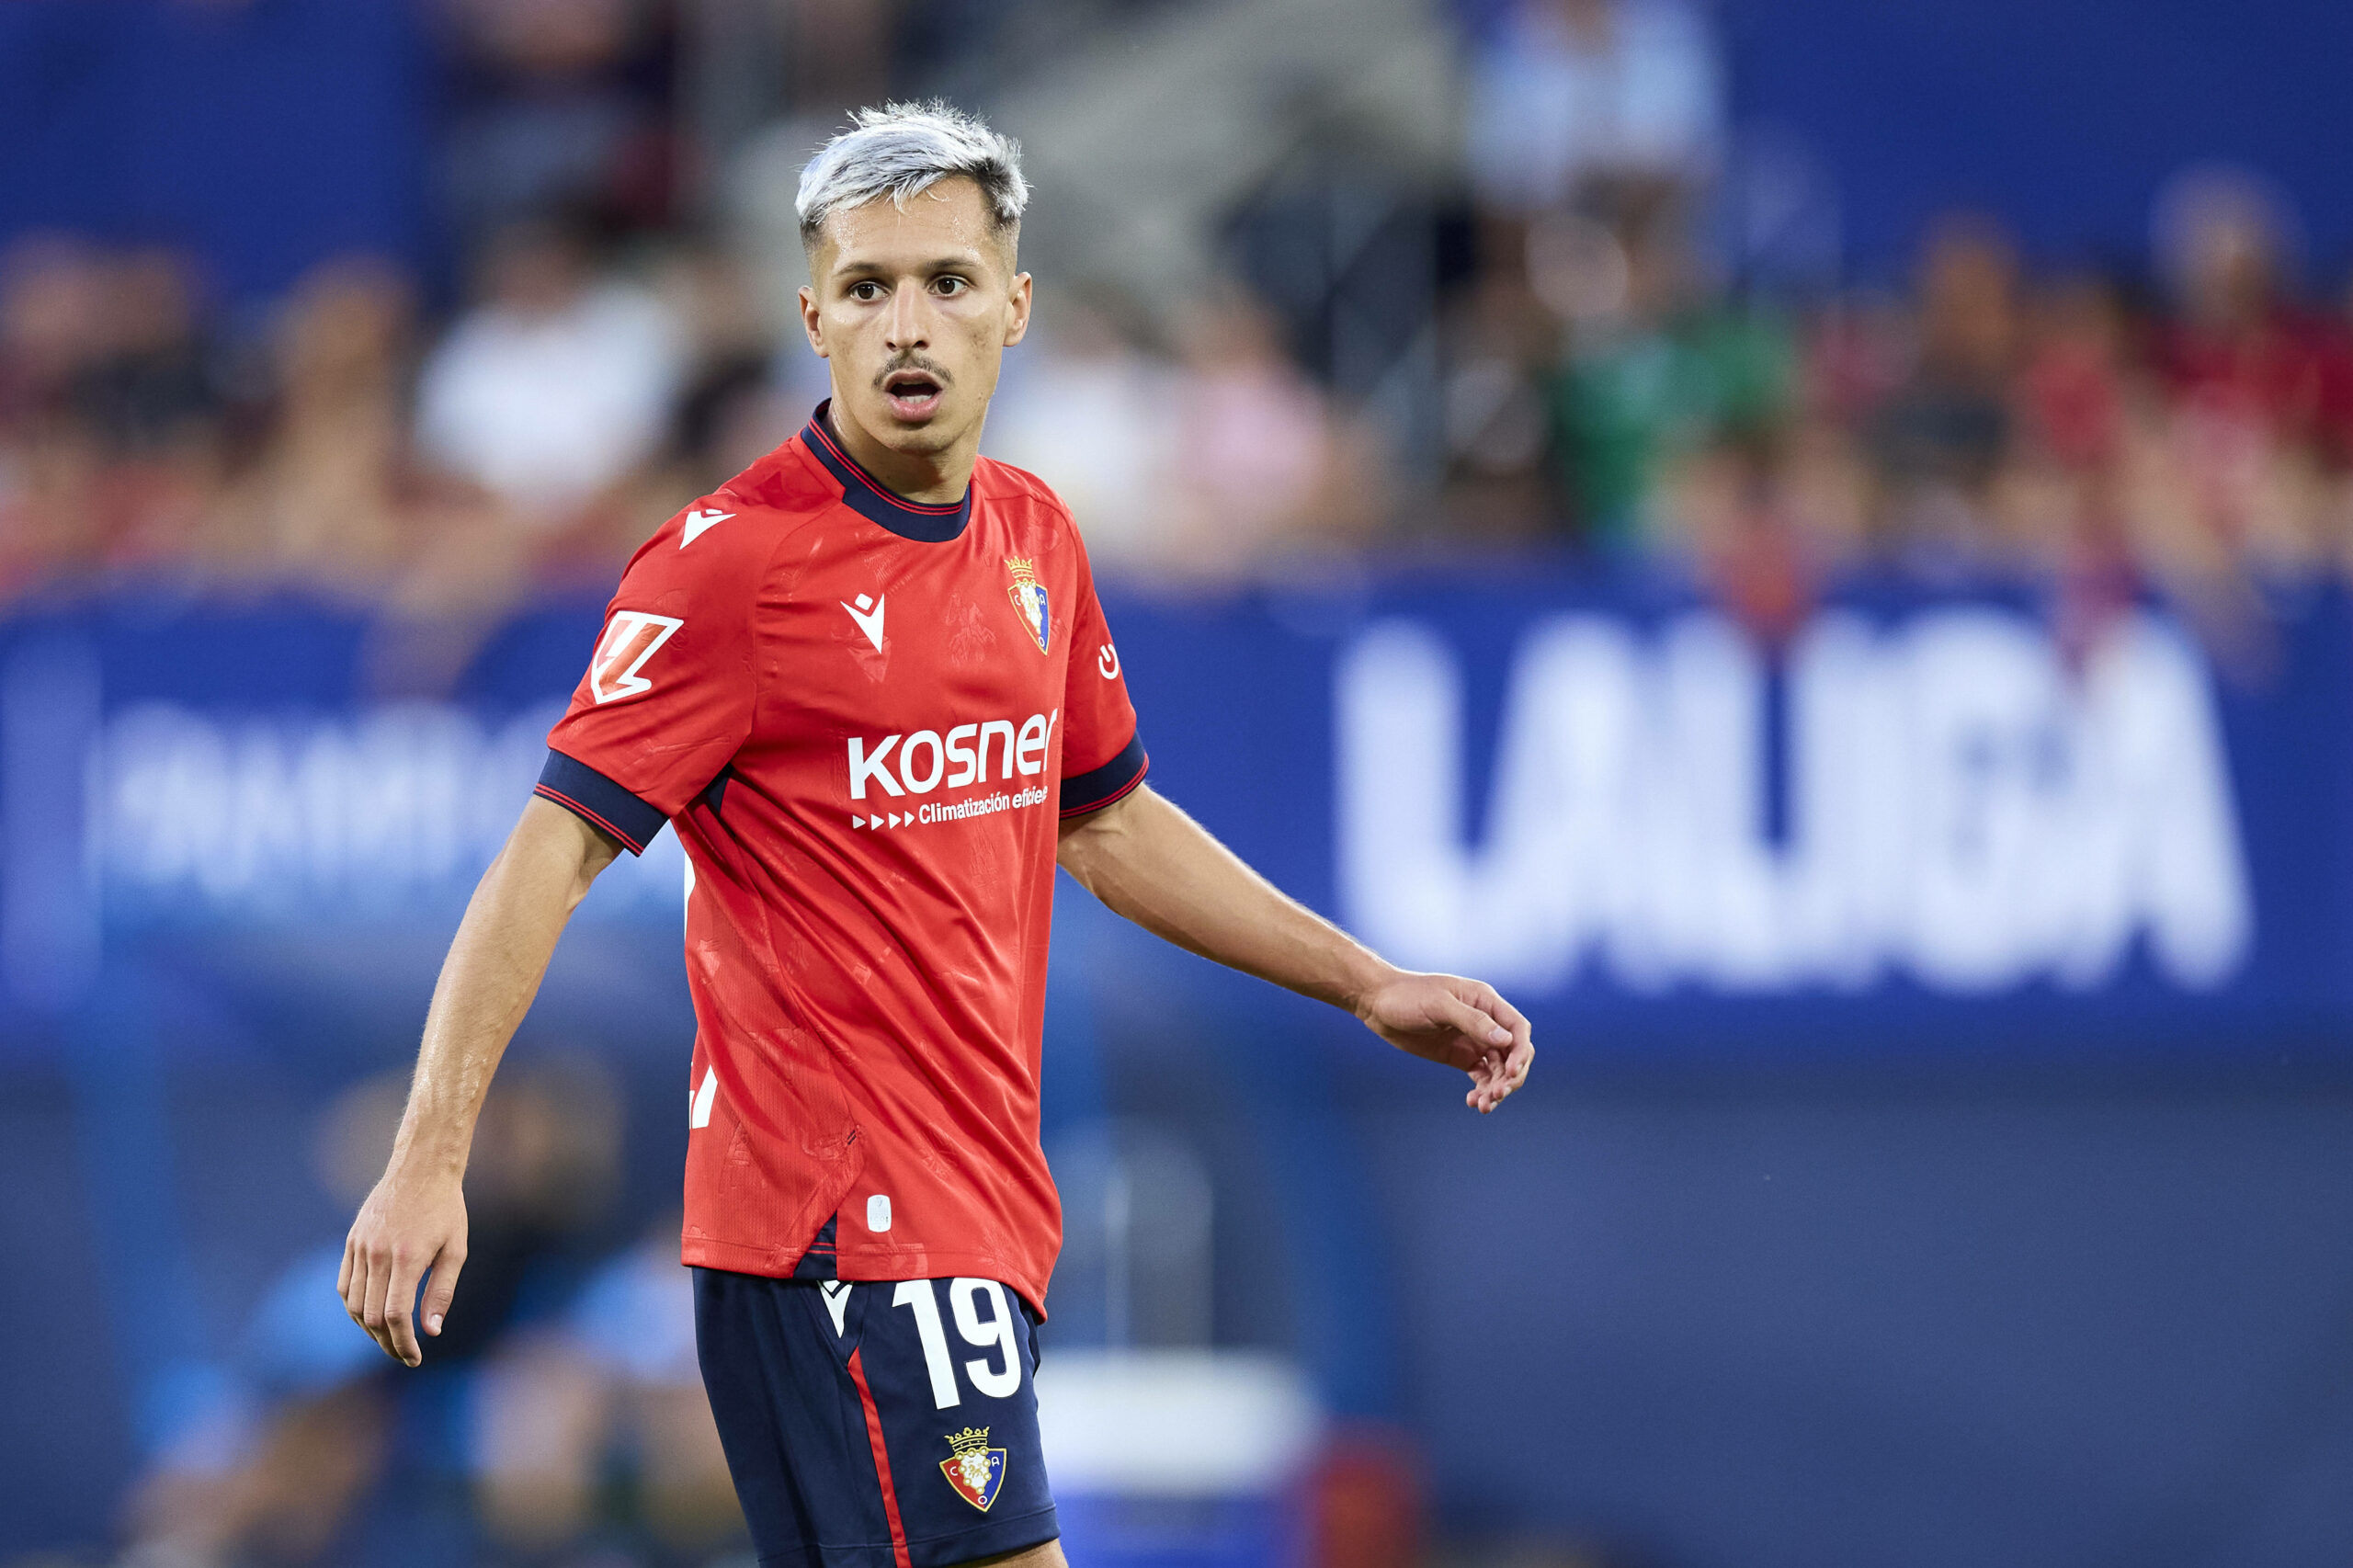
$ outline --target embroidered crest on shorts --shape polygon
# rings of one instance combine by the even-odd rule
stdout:
[[[940,1462],[940,1470],[951,1486],[977,1509],[986,1513],[1000,1491],[1007,1461],[1006,1449],[987,1447],[989,1428],[967,1428],[945,1437],[953,1450],[950,1458]]]

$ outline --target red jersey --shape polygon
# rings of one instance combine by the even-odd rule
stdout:
[[[1041,1304],[1061,1237],[1059,1201],[1039,1143],[1040,1043],[1059,818],[1104,807],[1139,785],[1147,767],[1119,663],[1068,509],[1028,473],[982,458],[960,505],[917,506],[890,494],[831,439],[823,406],[801,434],[660,528],[627,567],[586,673],[554,731],[539,793],[600,824],[635,852],[669,819],[688,853],[687,967],[698,1026],[689,1084],[683,1261],[756,1275],[790,1276],[830,1220],[839,1278],[991,1278]]]

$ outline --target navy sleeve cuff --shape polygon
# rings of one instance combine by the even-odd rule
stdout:
[[[560,752],[551,750],[534,793],[565,808],[613,835],[633,854],[641,854],[667,819],[665,814],[599,772]]]
[[[1062,784],[1060,815],[1069,817],[1101,810],[1131,792],[1142,782],[1150,762],[1138,734],[1110,761],[1086,773],[1065,778]]]

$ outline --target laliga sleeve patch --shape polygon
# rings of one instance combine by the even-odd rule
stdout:
[[[632,610],[616,610],[591,662],[588,682],[592,698],[598,705],[640,695],[653,688],[653,681],[640,673],[655,653],[683,625],[683,619]]]

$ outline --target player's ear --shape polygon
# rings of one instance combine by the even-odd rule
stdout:
[[[798,290],[798,300],[805,333],[813,349],[821,358],[829,358],[823,337],[821,314],[813,287],[804,284]]]
[[[1015,275],[1008,295],[1007,330],[1003,345],[1008,347],[1018,344],[1026,335],[1030,317],[1032,301],[1032,276],[1025,272]]]

